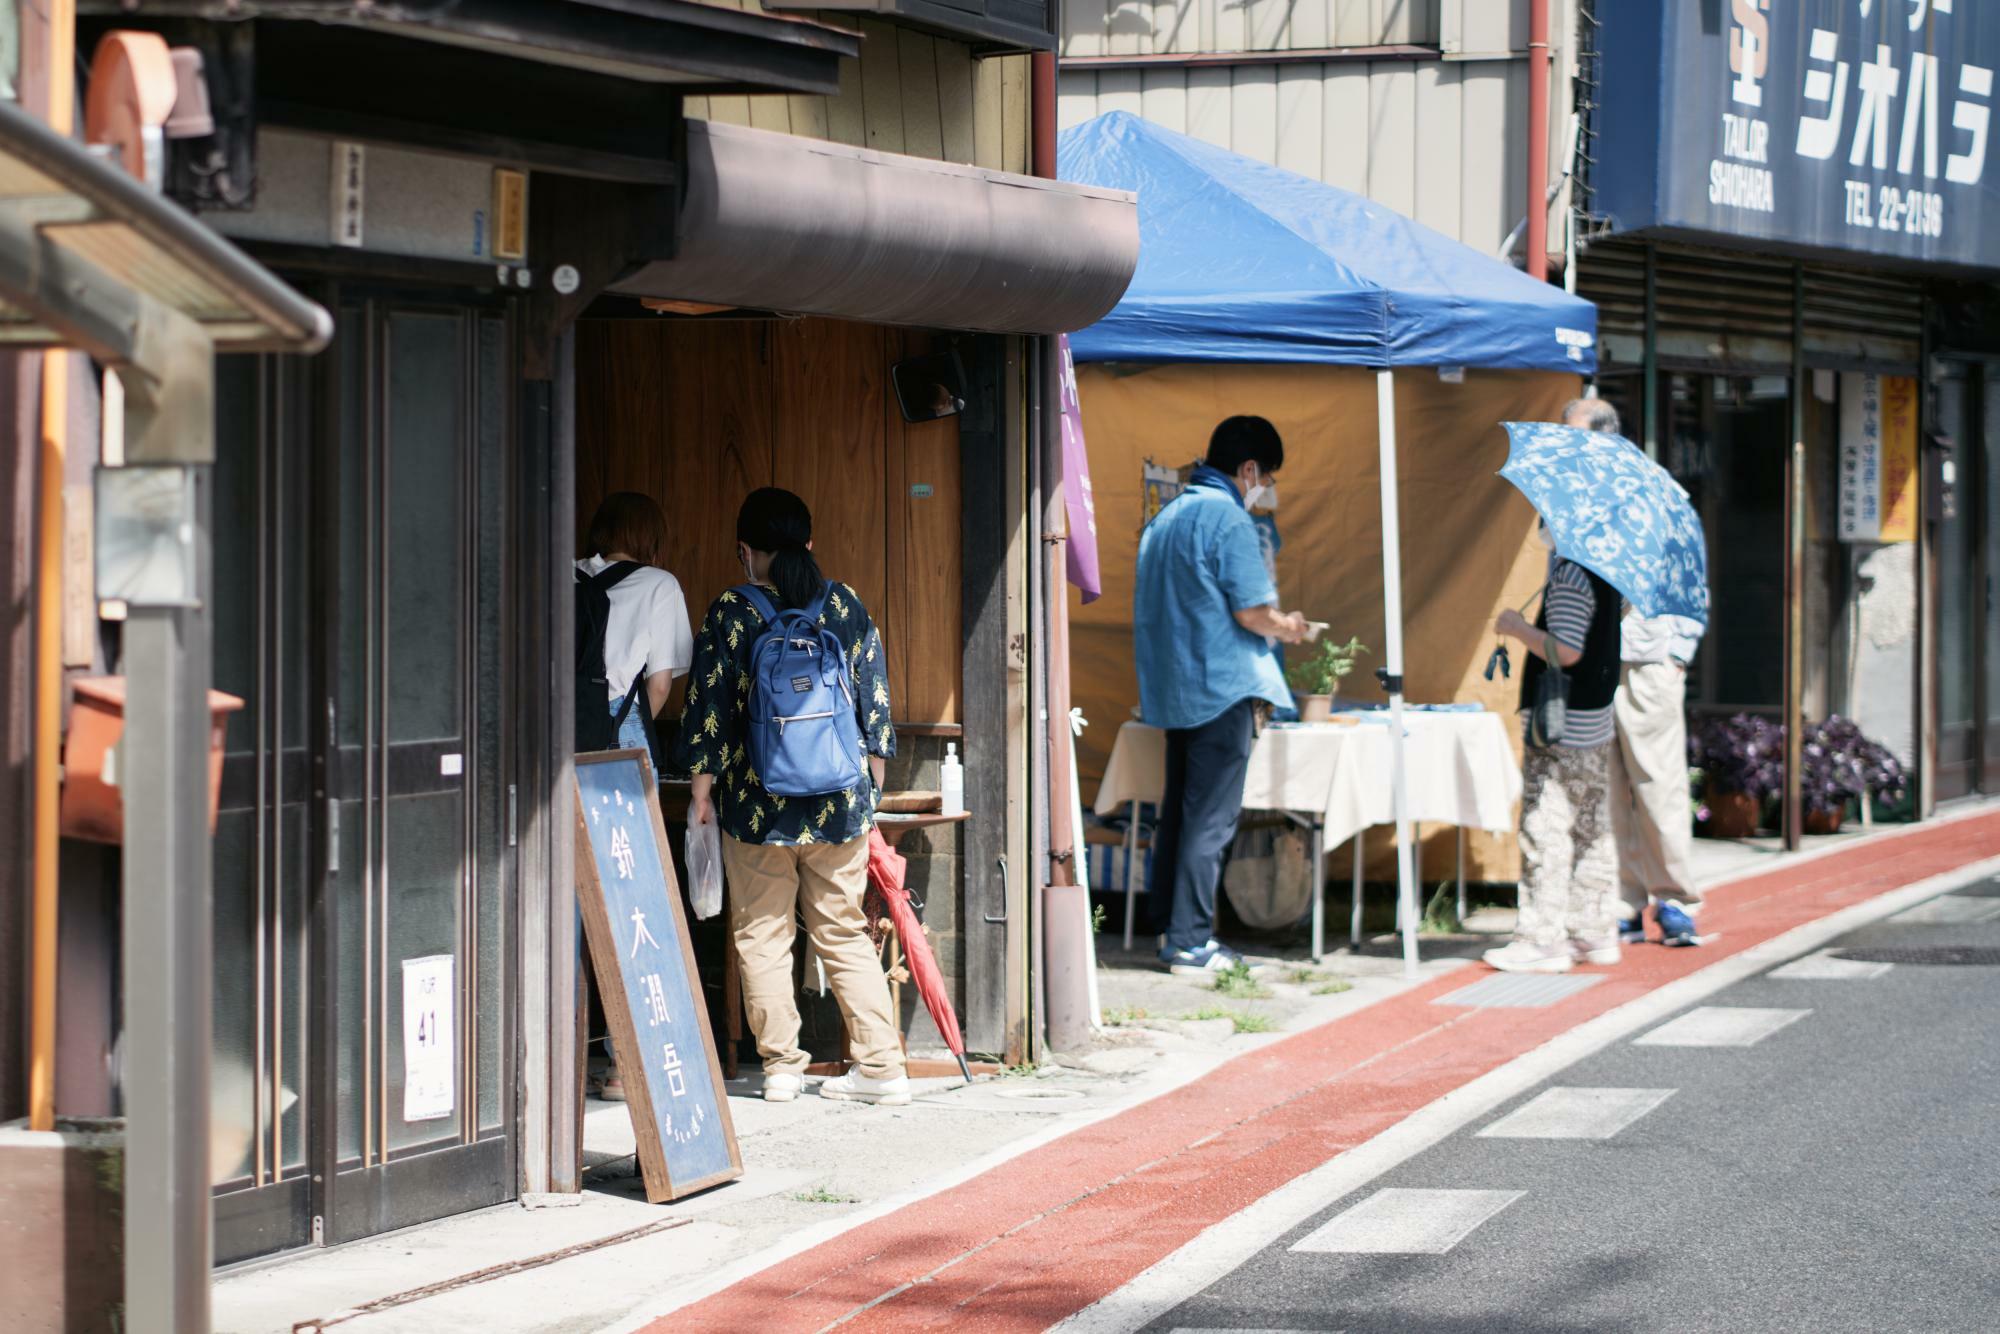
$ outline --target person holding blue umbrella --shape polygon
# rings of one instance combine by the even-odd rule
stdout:
[[[1518,611],[1504,611],[1495,626],[1500,635],[1521,641],[1531,653],[1521,692],[1528,719],[1520,838],[1523,864],[1516,938],[1484,958],[1503,971],[1564,973],[1577,963],[1610,964],[1619,961],[1617,850],[1610,808],[1610,767],[1616,734],[1613,706],[1621,668],[1620,624],[1627,602],[1642,616],[1678,615],[1705,624],[1708,607],[1705,548],[1698,520],[1685,493],[1664,470],[1623,439],[1557,423],[1508,423],[1511,456],[1500,474],[1523,491],[1541,516],[1536,532],[1551,553],[1542,613],[1533,625]],[[1566,707],[1553,707],[1560,692],[1542,688],[1552,671],[1567,679]]]

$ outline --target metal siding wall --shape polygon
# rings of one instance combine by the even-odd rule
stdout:
[[[1126,110],[1172,129],[1374,198],[1486,253],[1494,253],[1525,207],[1525,145],[1517,132],[1526,118],[1527,71],[1523,61],[1382,61],[1265,65],[1062,70],[1059,79],[1059,122],[1064,129],[1109,111]]]
[[[1074,0],[1063,8],[1063,57],[1322,49],[1397,44],[1425,45],[1438,43],[1444,30],[1441,11],[1460,4],[1467,10],[1464,27],[1482,42],[1519,36],[1513,48],[1467,44],[1465,50],[1521,49],[1525,44],[1527,0]]]

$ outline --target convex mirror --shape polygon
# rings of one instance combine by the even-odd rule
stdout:
[[[891,375],[900,411],[907,422],[918,423],[936,420],[959,414],[965,409],[965,377],[957,353],[947,352],[900,362],[892,366]]]

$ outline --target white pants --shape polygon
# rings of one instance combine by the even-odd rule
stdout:
[[[1617,739],[1611,758],[1611,810],[1620,867],[1620,895],[1629,910],[1643,910],[1649,895],[1693,904],[1701,899],[1691,866],[1692,818],[1690,808],[1684,708],[1685,668],[1669,663],[1624,664],[1614,705]]]

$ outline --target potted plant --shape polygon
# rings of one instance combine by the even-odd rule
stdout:
[[[1716,838],[1746,838],[1758,829],[1765,805],[1782,794],[1784,778],[1785,729],[1775,721],[1741,713],[1731,718],[1703,718],[1690,729],[1688,744],[1697,833]]]
[[[1802,738],[1801,801],[1805,832],[1815,834],[1838,833],[1850,799],[1862,801],[1878,798],[1886,802],[1900,800],[1906,779],[1900,762],[1887,748],[1865,737],[1852,720],[1835,715],[1809,727]]]
[[[1289,668],[1289,676],[1302,722],[1324,722],[1330,720],[1332,700],[1342,679],[1353,671],[1357,658],[1368,652],[1356,636],[1343,644],[1335,644],[1329,636],[1317,644],[1311,653]]]

